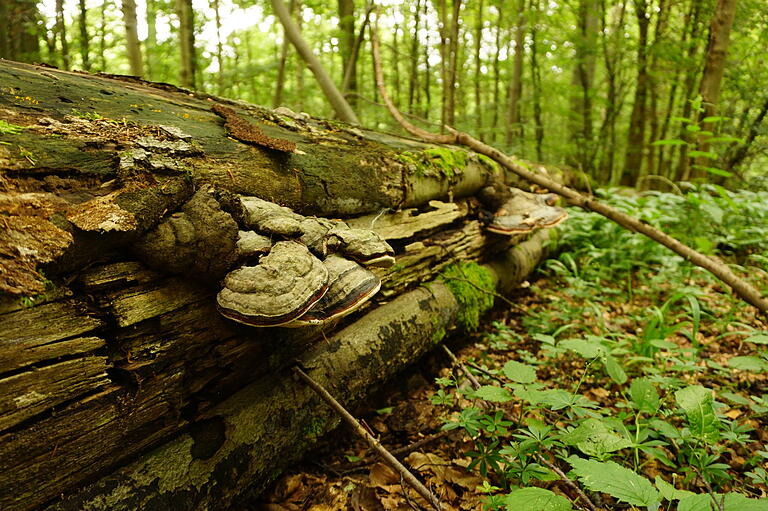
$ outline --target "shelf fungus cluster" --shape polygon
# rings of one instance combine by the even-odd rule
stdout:
[[[505,235],[511,235],[531,232],[538,229],[555,227],[567,218],[568,214],[566,210],[555,205],[557,198],[557,194],[540,194],[527,192],[513,187],[488,186],[481,191],[479,198],[484,205],[490,209],[491,213],[487,216],[486,230],[495,233]]]
[[[172,214],[146,235],[136,246],[137,252],[150,265],[178,273],[194,274],[204,280],[223,283],[217,298],[217,307],[222,315],[237,322],[259,327],[320,325],[352,312],[378,292],[381,282],[367,267],[374,266],[389,267],[395,262],[393,249],[372,230],[351,228],[344,222],[300,215],[285,207],[254,197],[228,197],[220,202],[213,188],[203,187],[179,211]]]
[[[373,231],[351,228],[343,222],[299,215],[288,208],[254,197],[240,197],[241,210],[234,216],[241,217],[244,230],[240,231],[237,244],[238,260],[244,264],[224,277],[224,285],[217,297],[218,310],[227,318],[252,326],[298,326],[319,325],[352,312],[379,291],[380,281],[366,266],[391,266],[395,261],[392,248]]]

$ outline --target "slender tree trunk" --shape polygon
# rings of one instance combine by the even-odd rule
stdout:
[[[340,33],[340,49],[342,60],[342,67],[346,80],[346,86],[342,88],[342,93],[352,93],[347,96],[351,108],[357,108],[357,73],[356,58],[353,54],[356,40],[355,31],[355,7],[354,0],[338,0],[339,29]]]
[[[357,117],[349,104],[344,98],[327,73],[317,57],[301,35],[299,28],[291,17],[290,13],[283,0],[272,0],[272,5],[276,15],[285,29],[286,35],[294,46],[299,54],[309,67],[315,76],[324,94],[339,118],[343,121],[355,124],[359,124]]]
[[[538,54],[537,41],[538,33],[537,24],[539,19],[540,7],[540,0],[531,0],[530,7],[530,15],[531,19],[530,24],[531,48],[530,58],[533,108],[534,128],[535,148],[537,161],[544,162],[543,151],[544,127],[543,126],[541,102],[541,70],[538,61]]]
[[[700,84],[700,92],[703,104],[703,110],[700,117],[700,127],[705,131],[713,131],[715,123],[703,121],[708,117],[717,116],[722,80],[724,73],[726,58],[730,42],[730,34],[736,10],[737,0],[718,0],[716,9],[711,22],[709,41],[705,59],[704,68]],[[712,162],[705,158],[701,157],[695,162],[699,168],[694,174],[700,177],[706,174],[700,167],[711,166]],[[709,150],[705,137],[700,137],[698,150],[705,151]]]
[[[143,76],[141,48],[138,37],[137,24],[136,5],[135,0],[122,0],[122,8],[126,32],[127,50],[131,73],[136,76]]]
[[[649,67],[649,111],[648,115],[649,121],[649,145],[646,158],[646,163],[642,166],[638,179],[641,189],[647,188],[647,181],[641,181],[645,176],[656,173],[654,168],[657,146],[652,145],[652,142],[659,139],[659,119],[661,115],[658,111],[658,99],[662,94],[662,88],[658,78],[662,73],[660,67],[660,61],[663,57],[654,49],[664,44],[667,21],[670,7],[668,0],[659,0],[657,18],[653,42],[651,46],[651,55]]]
[[[572,84],[570,122],[570,129],[571,149],[565,161],[582,171],[590,171],[592,167],[592,146],[593,142],[592,125],[592,88],[596,65],[597,16],[598,10],[595,0],[580,0],[579,4],[578,27],[578,33],[574,39],[575,45],[575,63],[572,76]]]
[[[196,73],[196,58],[194,28],[194,15],[191,0],[176,0],[175,4],[176,14],[179,20],[179,42],[181,63],[180,66],[180,82],[182,86],[193,90],[197,86]]]
[[[750,126],[747,138],[746,138],[744,143],[738,146],[727,161],[725,168],[731,172],[735,172],[735,168],[743,162],[749,153],[749,149],[757,136],[761,125],[768,113],[768,96],[767,96],[760,110]]]
[[[432,102],[431,93],[431,67],[429,63],[430,51],[430,31],[427,31],[424,49],[425,77],[423,90],[425,101],[424,108],[421,116],[426,120],[430,118],[429,114],[431,111]],[[425,1],[423,15],[424,19],[428,19],[429,11],[429,5],[427,1]],[[442,41],[441,43],[441,49],[442,47]]]
[[[36,0],[0,0],[0,40],[0,58],[25,62],[35,62],[40,60],[40,54],[39,31],[37,25],[39,14]]]
[[[66,35],[66,29],[63,8],[63,0],[56,0],[56,30],[60,42],[61,62],[63,69],[68,70],[70,69],[70,59],[68,43]]]
[[[421,20],[421,0],[416,0],[415,7],[413,12],[414,16],[412,36],[410,43],[410,55],[408,101],[408,114],[415,114],[415,104],[417,104],[417,93],[419,84],[418,75],[419,51],[419,42],[418,37]]]
[[[691,31],[690,44],[688,48],[686,63],[687,71],[685,79],[685,89],[682,97],[683,105],[681,117],[686,119],[694,115],[698,116],[699,112],[692,113],[692,101],[696,85],[700,70],[698,59],[700,34],[703,29],[702,8],[701,2],[694,1],[695,8],[691,22]],[[687,145],[681,145],[678,160],[676,180],[687,181],[690,177],[690,162],[687,154],[688,150]],[[679,138],[683,140],[690,141],[690,136],[684,125],[680,127],[679,134]]]
[[[401,92],[402,90],[400,77],[399,52],[398,34],[400,30],[399,24],[395,23],[392,32],[391,65],[394,85],[393,90],[394,102],[400,109],[401,101]]]
[[[630,120],[629,131],[625,156],[624,170],[620,184],[627,186],[633,186],[642,169],[643,155],[645,140],[646,115],[648,86],[647,59],[648,41],[648,31],[650,22],[647,0],[634,0],[636,17],[638,25],[637,75],[634,102]]]
[[[478,0],[474,39],[474,62],[475,66],[474,81],[475,124],[475,130],[478,134],[478,138],[482,140],[485,138],[482,133],[483,129],[483,106],[482,102],[481,71],[482,64],[480,52],[482,44],[483,28],[484,18],[483,14],[484,4],[483,0]]]
[[[217,78],[217,90],[219,95],[223,95],[224,87],[224,72],[223,49],[223,45],[221,35],[221,27],[220,4],[220,0],[212,0],[212,4],[214,11],[216,30],[216,59],[218,67]]]
[[[283,28],[283,38],[278,65],[278,71],[275,92],[273,102],[273,107],[280,107],[283,103],[283,97],[285,86],[285,73],[290,42],[285,33],[285,28]],[[290,0],[289,9],[291,16],[295,15],[297,4],[296,0]]]
[[[515,49],[511,79],[509,83],[507,107],[506,145],[509,149],[515,144],[519,148],[522,144],[520,139],[522,134],[520,104],[523,86],[522,82],[524,47],[524,40],[526,28],[525,9],[525,5],[524,0],[517,0],[517,11],[515,31]]]
[[[446,72],[446,81],[444,85],[444,93],[446,98],[444,102],[445,107],[444,110],[443,125],[451,126],[455,126],[455,103],[457,79],[457,66],[459,46],[458,43],[459,35],[461,0],[453,0],[453,8],[450,29],[450,36],[448,48],[448,56],[449,60]]]
[[[107,27],[106,10],[110,3],[108,0],[104,0],[101,5],[100,10],[99,35],[99,43],[98,58],[100,67],[99,71],[106,72],[106,33]]]
[[[85,0],[79,0],[79,17],[80,43],[80,51],[83,70],[90,71],[91,65],[89,51],[89,38],[87,20],[87,9]]]
[[[504,24],[504,15],[505,9],[498,7],[498,13],[495,34],[495,57],[493,61],[493,73],[494,77],[493,98],[493,115],[491,127],[491,135],[490,139],[495,144],[499,139],[499,116],[501,101],[501,93],[500,89],[501,73],[500,65],[501,57],[501,53],[503,46],[501,37]]]
[[[162,66],[156,66],[154,60],[154,54],[157,47],[157,31],[156,18],[158,13],[157,0],[146,0],[146,7],[147,37],[144,44],[144,58],[146,74],[147,79],[152,80],[157,80],[156,73]]]

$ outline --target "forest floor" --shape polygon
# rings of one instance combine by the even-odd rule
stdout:
[[[676,509],[680,511],[746,511],[768,509],[768,385],[768,323],[706,273],[594,218],[578,212],[559,244],[557,258],[550,259],[533,279],[509,299],[515,305],[499,304],[479,332],[448,341],[457,363],[442,349],[436,349],[415,368],[353,411],[384,446],[405,462],[438,497],[444,510],[512,509],[522,511],[584,509]],[[252,508],[271,511],[396,510],[431,509],[351,429],[343,425],[297,466],[279,478]],[[768,291],[767,266],[746,269],[754,285]],[[766,251],[752,243],[749,252],[759,257],[740,257],[760,262]],[[594,244],[596,232],[606,239]]]

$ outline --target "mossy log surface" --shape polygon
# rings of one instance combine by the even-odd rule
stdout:
[[[296,359],[347,404],[361,398],[438,342],[455,324],[462,307],[444,283],[435,279],[444,268],[460,260],[483,261],[500,289],[521,281],[541,256],[541,234],[526,242],[483,232],[472,199],[451,201],[476,192],[491,169],[472,155],[444,155],[423,144],[334,122],[288,115],[130,78],[86,75],[2,61],[0,65],[0,119],[11,125],[0,137],[0,241],[0,509],[227,509],[260,490],[337,422],[328,409],[287,375]],[[130,246],[161,219],[177,210],[204,182],[218,189],[274,200],[304,213],[346,218],[353,225],[375,229],[396,249],[397,265],[378,272],[384,284],[376,299],[342,323],[321,328],[251,328],[224,319],[215,309],[216,284],[149,268],[136,259]],[[301,153],[284,153],[229,138],[211,104],[226,104],[268,136],[294,142]],[[447,172],[445,163],[465,165]]]

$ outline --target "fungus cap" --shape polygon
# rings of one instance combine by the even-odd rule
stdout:
[[[264,256],[256,266],[244,266],[229,273],[224,280],[224,287],[217,296],[217,303],[220,313],[229,319],[253,326],[279,326],[290,322],[301,316],[325,294],[328,288],[328,271],[323,263],[309,252],[304,245],[291,241],[283,241],[275,244],[268,255]]]
[[[375,274],[353,261],[336,255],[331,255],[323,262],[328,270],[328,292],[319,300],[303,315],[288,326],[299,326],[318,325],[346,315],[354,311],[378,292],[381,282]]]
[[[333,250],[338,251],[350,257],[365,266],[390,267],[395,263],[394,251],[390,245],[375,232],[367,229],[350,228],[344,223],[336,226],[328,232],[328,246]]]

